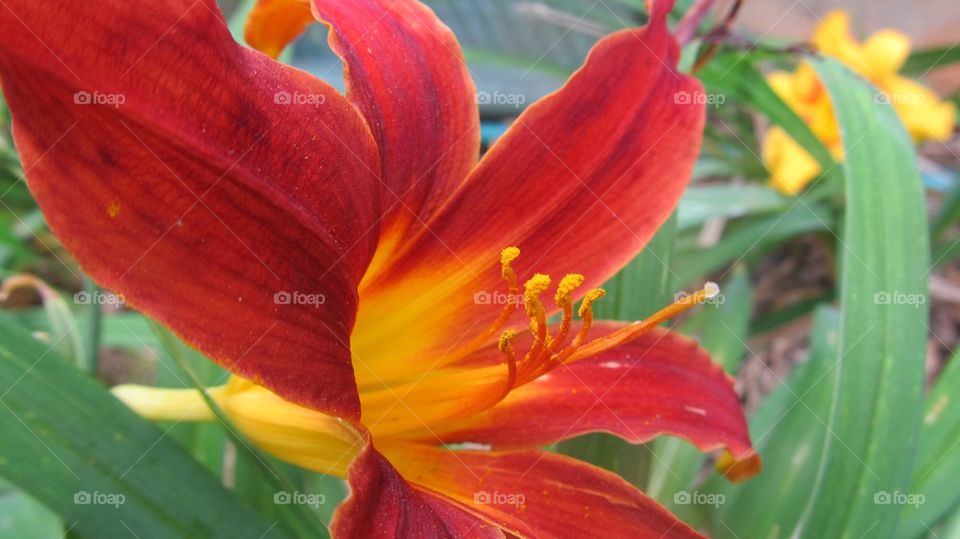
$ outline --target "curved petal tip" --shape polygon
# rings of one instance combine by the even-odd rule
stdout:
[[[733,455],[730,451],[725,451],[717,461],[715,467],[722,476],[733,482],[739,482],[753,477],[762,471],[762,460],[759,454],[752,453],[744,457],[738,458]]]

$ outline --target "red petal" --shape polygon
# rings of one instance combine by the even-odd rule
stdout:
[[[456,38],[431,10],[415,0],[312,0],[313,15],[303,8],[305,3],[292,0],[260,0],[247,25],[248,42],[262,50],[279,51],[315,17],[330,26],[329,44],[345,63],[349,97],[362,112],[379,144],[385,181],[383,196],[385,212],[383,245],[394,247],[409,225],[419,227],[463,180],[476,161],[479,151],[479,121],[474,87]],[[384,248],[377,256],[387,256],[390,248]]]
[[[334,537],[341,538],[390,539],[403,537],[418,538],[444,538],[479,537],[500,538],[505,537],[500,530],[476,518],[450,502],[431,493],[413,488],[371,444],[352,462],[349,472],[351,495],[336,511],[331,527]]]
[[[356,285],[375,249],[379,206],[378,157],[374,139],[354,107],[327,84],[234,43],[213,0],[152,2],[104,1],[93,9],[87,1],[58,1],[56,8],[30,0],[15,0],[0,8],[0,78],[14,118],[15,140],[23,158],[29,184],[54,232],[95,280],[125,295],[129,302],[166,325],[226,367],[298,403],[339,415],[358,416],[359,406],[347,344],[356,309]],[[276,303],[277,292],[306,294],[325,305]]]
[[[425,232],[408,241],[405,253],[377,280],[364,280],[364,304],[358,318],[358,336],[368,326],[378,333],[369,346],[361,340],[358,356],[372,358],[376,342],[403,342],[406,335],[418,336],[410,349],[392,349],[388,361],[395,362],[397,353],[432,359],[456,342],[466,343],[499,315],[501,305],[476,305],[475,294],[504,291],[497,260],[501,249],[514,244],[523,251],[515,266],[522,279],[540,271],[558,279],[567,273],[582,273],[588,278],[582,290],[605,281],[638,253],[675,206],[689,178],[700,144],[705,108],[676,97],[703,91],[696,79],[677,73],[678,48],[667,28],[664,15],[671,2],[657,2],[658,9],[647,28],[621,31],[599,41],[583,66],[562,89],[529,107],[487,154]],[[435,292],[443,296],[440,304],[423,296]],[[389,315],[393,329],[384,328],[382,322]],[[418,286],[398,287],[398,283],[414,283]]]
[[[560,367],[530,383],[514,390],[498,405],[484,413],[450,426],[433,427],[428,440],[435,440],[434,432],[446,443],[469,442],[490,444],[499,449],[528,448],[540,446],[590,432],[603,431],[615,434],[634,443],[643,443],[663,434],[680,436],[704,451],[727,448],[739,459],[750,459],[755,455],[742,409],[731,379],[693,340],[659,328],[636,340],[593,357]],[[621,326],[612,322],[594,325],[593,333],[600,335]]]
[[[479,516],[520,537],[583,537],[680,538],[701,537],[656,502],[614,474],[568,457],[536,451],[493,453],[449,450],[418,445],[403,446],[382,446],[382,450],[407,481],[442,495]]]

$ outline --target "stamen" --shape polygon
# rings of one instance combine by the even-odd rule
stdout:
[[[548,348],[551,353],[555,353],[565,340],[571,326],[573,315],[573,303],[570,297],[573,291],[582,284],[584,280],[584,276],[579,274],[569,274],[563,277],[557,288],[555,299],[556,305],[562,309],[562,318],[560,326],[555,338]]]
[[[581,326],[577,334],[570,345],[557,354],[550,358],[550,362],[544,372],[560,364],[565,362],[575,353],[586,338],[593,321],[592,304],[606,295],[605,289],[598,288],[588,291],[582,301],[578,311],[578,315],[581,319]]]
[[[545,290],[550,286],[551,281],[550,277],[544,274],[537,273],[524,284],[524,306],[527,314],[532,319],[536,319],[544,315],[544,309],[540,297]]]
[[[525,283],[524,300],[524,306],[526,313],[530,318],[530,330],[536,336],[531,349],[525,357],[521,366],[525,371],[538,364],[538,359],[547,343],[548,336],[545,312],[540,296],[550,287],[551,279],[547,275],[537,273]]]
[[[485,343],[498,331],[503,327],[517,308],[517,303],[514,299],[519,296],[519,289],[517,277],[515,271],[512,267],[512,263],[520,256],[520,252],[519,248],[511,246],[503,249],[500,254],[501,272],[502,278],[507,282],[508,288],[508,294],[507,301],[498,317],[487,329],[472,340],[463,348],[466,350],[471,350]]]
[[[516,356],[513,349],[511,341],[518,335],[518,332],[513,330],[506,330],[501,335],[498,342],[498,349],[507,358],[508,372],[508,378],[506,386],[507,393],[513,388],[516,381],[517,373],[517,363]]]
[[[562,318],[555,336],[551,339],[546,320],[546,312],[540,296],[552,285],[549,275],[538,273],[524,283],[523,302],[533,340],[530,350],[519,361],[511,342],[519,335],[517,331],[509,329],[500,334],[497,347],[506,360],[508,371],[505,387],[496,402],[505,397],[514,387],[525,384],[562,364],[586,358],[635,339],[677,315],[718,295],[719,287],[713,282],[706,283],[703,289],[681,298],[647,318],[587,342],[587,336],[592,326],[594,317],[592,305],[606,294],[600,287],[586,292],[577,312],[582,323],[568,347],[561,348],[571,329],[573,318],[573,293],[585,280],[582,274],[566,274],[558,284],[554,297],[555,303],[562,312]],[[511,264],[521,255],[517,247],[507,247],[500,252],[501,276],[506,281],[511,298],[517,297],[519,289],[517,275]],[[486,339],[505,325],[516,308],[518,301],[508,301],[499,317],[480,338]]]
[[[578,315],[582,320],[582,324],[581,329],[574,341],[574,343],[580,342],[587,332],[592,324],[593,319],[592,304],[597,300],[605,296],[606,293],[604,289],[598,288],[589,291],[584,298],[578,311]]]
[[[520,256],[520,252],[519,248],[511,246],[503,249],[500,254],[501,268],[501,276],[515,287],[516,285],[516,276],[511,264]]]
[[[567,357],[561,360],[565,362],[572,362],[589,357],[608,349],[631,341],[654,329],[662,323],[695,306],[700,305],[720,294],[718,284],[711,282],[707,282],[703,289],[683,297],[649,317],[618,330],[593,340],[578,349]]]
[[[511,264],[520,256],[520,250],[515,247],[507,247],[501,251],[500,257],[501,265],[501,275],[508,285],[508,300],[496,322],[494,324],[494,332],[503,326],[512,314],[516,308],[516,301],[511,300],[517,297],[519,291],[517,277],[515,272]]]

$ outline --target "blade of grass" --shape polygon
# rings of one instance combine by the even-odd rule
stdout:
[[[18,539],[22,538],[39,539],[61,539],[64,535],[64,527],[56,514],[28,495],[19,490],[15,486],[0,478],[0,539]]]

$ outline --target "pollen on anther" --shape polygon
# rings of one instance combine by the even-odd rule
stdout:
[[[516,247],[512,246],[503,249],[500,254],[500,260],[502,265],[509,265],[517,259],[520,255],[520,249]]]
[[[505,278],[512,291],[516,286],[516,275],[514,270],[511,265],[520,255],[520,250],[515,247],[507,247],[501,251],[500,257],[501,267],[501,275],[504,280]]]
[[[584,318],[590,311],[593,302],[605,296],[605,290],[600,288],[589,290],[584,298],[578,310],[578,314],[580,318]]]
[[[579,274],[568,274],[562,278],[559,284],[558,284],[555,296],[555,300],[558,305],[562,305],[568,301],[572,292],[584,282],[584,276]]]
[[[517,336],[518,332],[514,330],[505,330],[501,335],[498,342],[498,348],[501,353],[508,354],[512,353],[512,348],[511,341]]]
[[[551,283],[551,279],[548,275],[537,273],[524,284],[524,305],[527,312],[528,316],[535,316],[542,307],[540,301],[540,297],[544,291],[548,289]]]

